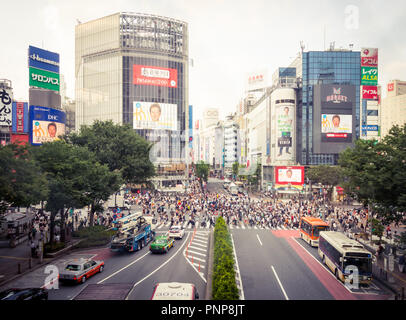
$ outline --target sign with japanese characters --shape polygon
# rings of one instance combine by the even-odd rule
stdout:
[[[6,89],[2,88],[1,90],[0,88],[0,126],[11,126],[12,124],[12,102],[13,98],[11,89]]]
[[[378,100],[378,95],[377,86],[363,86],[362,89],[362,99],[373,100]]]
[[[33,46],[29,46],[29,53],[28,51],[29,59],[29,67],[32,67],[52,72],[59,73],[59,54],[39,48]]]
[[[42,88],[59,92],[60,88],[60,77],[59,73],[56,73],[43,70],[31,67],[29,69],[29,86]]]
[[[378,65],[378,49],[376,48],[362,48],[361,51],[361,66],[373,67],[377,67]]]
[[[378,68],[376,67],[361,67],[361,85],[370,85],[377,86],[378,82]]]

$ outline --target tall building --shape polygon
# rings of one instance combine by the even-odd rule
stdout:
[[[224,166],[226,170],[231,170],[234,163],[239,161],[239,157],[240,145],[239,132],[239,128],[236,122],[234,121],[232,116],[228,116],[224,124]]]
[[[11,142],[11,138],[10,129],[12,125],[12,114],[13,92],[12,84],[11,80],[4,79],[0,79],[0,141],[1,145],[5,145]]]
[[[188,115],[189,111],[188,94],[188,27],[187,23],[170,18],[153,15],[133,13],[117,13],[105,17],[77,25],[75,29],[76,131],[83,125],[90,125],[96,120],[110,120],[118,124],[130,124],[141,136],[154,143],[151,157],[158,168],[158,173],[164,175],[156,181],[159,187],[164,180],[172,180],[171,184],[178,184],[186,177],[185,166],[188,162]]]
[[[396,125],[403,126],[406,122],[406,81],[393,80],[388,83],[387,88],[387,93],[386,98],[382,99],[381,114],[381,136],[383,137],[388,134],[392,126]]]
[[[301,53],[301,65],[297,60],[293,61],[300,69],[297,73],[302,75],[302,88],[299,94],[296,122],[297,126],[297,160],[301,165],[337,164],[339,153],[348,146],[352,145],[360,136],[360,70],[361,56],[359,52],[341,49],[337,50],[332,48],[328,51],[310,51]],[[328,124],[332,122],[333,113],[342,114],[346,122],[340,133],[321,132],[328,129]],[[339,101],[335,104],[327,103],[335,100],[334,96],[331,101],[320,100],[334,95],[338,98],[346,99],[346,101]],[[342,90],[349,94],[345,97],[340,91],[342,86],[349,86]],[[316,101],[316,88],[320,90]],[[327,87],[331,92],[324,91]],[[354,94],[353,101],[349,98]],[[317,105],[319,110],[314,110]]]

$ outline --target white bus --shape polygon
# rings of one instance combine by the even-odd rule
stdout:
[[[347,278],[352,274],[352,280],[358,275],[357,280],[357,284],[369,284],[372,279],[372,254],[368,251],[357,241],[349,238],[340,232],[330,231],[321,231],[318,246],[318,253],[324,264],[335,274],[336,278],[345,283]],[[351,285],[354,281],[350,280]]]

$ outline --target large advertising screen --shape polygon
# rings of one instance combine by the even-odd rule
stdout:
[[[137,65],[133,64],[133,84],[138,85],[144,85],[161,86],[174,88],[178,88],[178,73],[176,69],[166,68],[153,66]]]
[[[46,142],[51,142],[59,139],[59,136],[65,135],[65,130],[66,114],[59,110],[37,106],[30,106],[30,139],[32,145],[40,145]]]
[[[278,185],[285,185],[289,184],[294,185],[303,185],[304,181],[304,167],[302,166],[277,166],[279,167],[275,167],[275,184]]]
[[[149,102],[133,101],[133,129],[144,129],[167,130],[178,130],[177,117],[177,105],[175,104],[158,103],[154,102]]]
[[[291,150],[292,144],[292,134],[294,122],[294,105],[277,105],[276,108],[277,143],[279,149],[279,153],[277,154],[278,160],[289,160],[292,156],[293,151]]]
[[[55,73],[59,73],[59,54],[39,48],[33,46],[29,46],[29,67],[33,67],[39,69],[46,70]]]
[[[321,125],[322,133],[331,138],[336,137],[347,137],[347,134],[352,133],[352,115],[344,114],[321,114]]]

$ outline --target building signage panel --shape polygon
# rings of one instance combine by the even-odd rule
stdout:
[[[367,100],[378,100],[378,95],[377,86],[363,86],[362,89],[362,99]]]
[[[29,70],[29,86],[42,88],[59,92],[60,88],[60,75],[57,73],[47,71],[30,67]]]
[[[52,52],[39,48],[33,46],[29,46],[29,67],[33,67],[39,69],[45,70],[56,73],[59,73],[59,54]]]
[[[377,67],[378,65],[378,49],[376,48],[362,48],[361,51],[361,66],[373,67]]]
[[[376,67],[361,67],[361,85],[370,85],[377,86],[378,82],[378,68]]]
[[[133,65],[133,84],[138,85],[147,85],[167,87],[174,88],[178,88],[178,70],[174,69],[152,66],[137,65]]]

